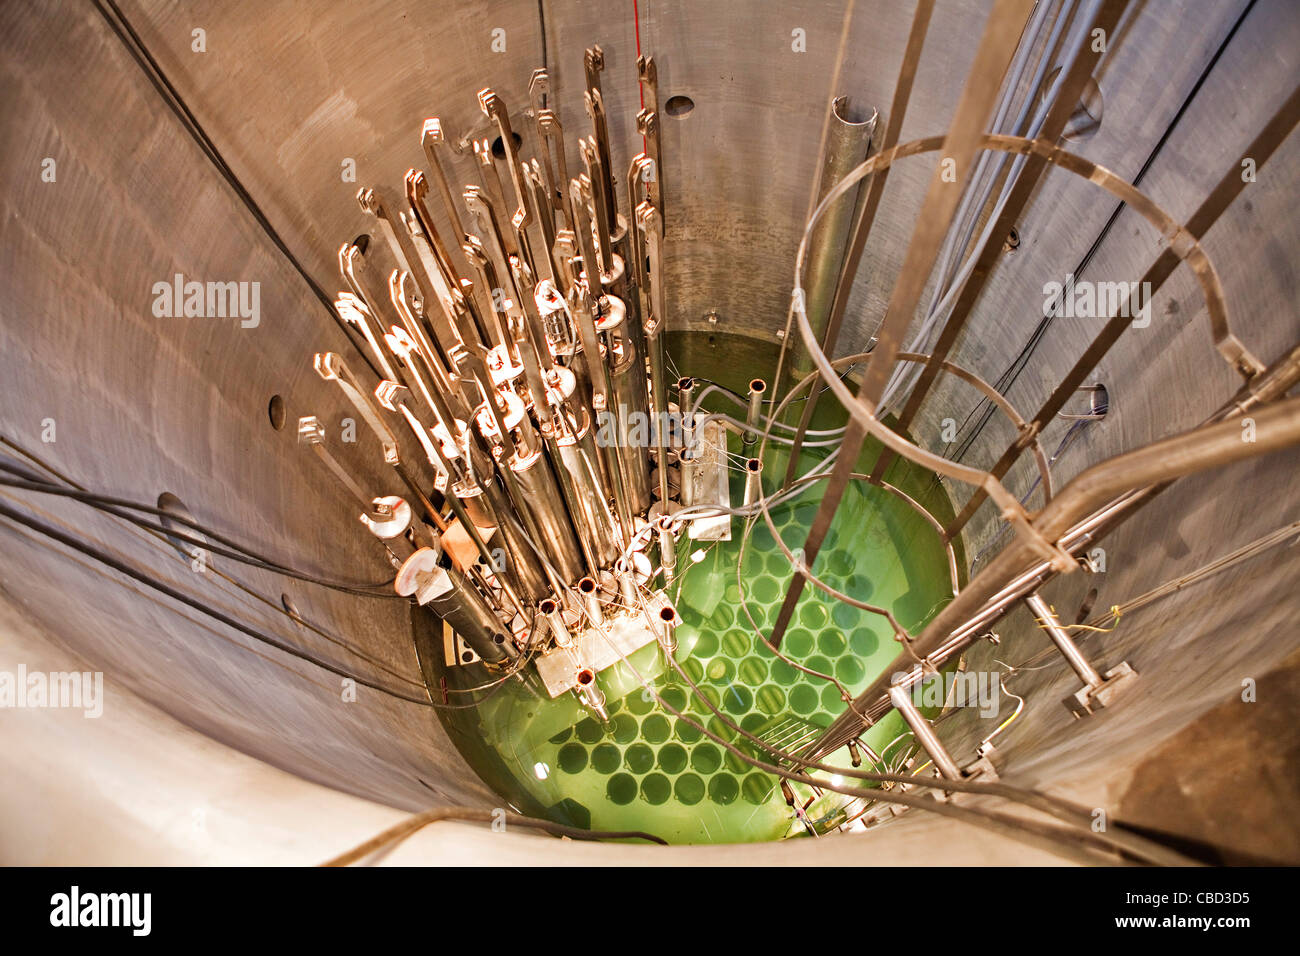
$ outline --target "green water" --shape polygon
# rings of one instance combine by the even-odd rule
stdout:
[[[763,755],[755,746],[727,729],[675,674],[667,673],[657,646],[651,644],[597,676],[612,719],[604,727],[569,694],[554,700],[516,680],[501,686],[477,708],[439,711],[443,724],[472,767],[518,811],[599,830],[642,830],[676,843],[752,842],[804,835],[808,830],[783,799],[777,779],[736,757],[661,706],[632,671],[638,671],[670,705],[756,758]],[[769,633],[791,578],[789,564],[760,518],[746,546],[737,581],[741,521],[735,520],[732,541],[713,544],[682,539],[679,551],[679,576],[670,590],[681,617],[676,658],[699,689],[734,722],[756,736],[795,734],[825,727],[846,708],[837,686],[803,673],[775,656],[753,632]],[[855,481],[847,494],[813,570],[828,584],[863,601],[888,608],[914,634],[952,597],[947,559],[934,529],[905,502],[880,488]],[[852,695],[860,691],[894,659],[900,649],[885,618],[844,604],[809,585],[804,592],[780,650],[808,668],[835,675]],[[884,478],[926,505],[942,520],[951,516],[950,503],[932,477],[904,461],[895,461]],[[772,511],[777,530],[791,549],[802,545],[824,486],[821,482],[796,501]],[[827,792],[808,807],[806,817],[820,828],[839,823],[850,798]],[[435,663],[435,673],[449,689],[479,686],[492,679],[481,666],[444,669]],[[905,731],[902,720],[892,713],[862,737],[877,752]],[[784,472],[786,458],[770,445],[763,474],[770,487]],[[858,471],[869,471],[879,446],[865,448]],[[733,473],[732,502],[742,500],[743,473]],[[848,753],[840,751],[825,762],[848,766]],[[800,805],[814,796],[810,790],[795,786]],[[733,435],[731,452],[741,453],[740,439]],[[467,695],[449,694],[448,701],[464,702]]]

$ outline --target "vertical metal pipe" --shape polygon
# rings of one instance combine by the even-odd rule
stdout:
[[[686,506],[690,504],[693,491],[695,468],[694,460],[697,456],[694,421],[695,417],[691,409],[694,395],[694,379],[689,376],[678,379],[678,406],[682,424],[682,451],[679,456],[680,468],[680,485],[679,494],[681,505]]]
[[[851,193],[841,198],[819,222],[809,244],[805,277],[806,312],[820,342],[825,332],[836,287],[844,261],[847,243],[862,186],[860,182]],[[837,96],[832,100],[830,123],[819,173],[817,199],[819,203],[845,176],[866,159],[877,118],[876,110],[870,110],[863,119],[853,119],[848,96]],[[811,370],[811,362],[802,349],[798,349],[791,366],[792,381],[801,378]]]
[[[539,610],[547,619],[557,646],[568,647],[572,642],[572,638],[563,618],[559,603],[551,598],[547,598],[540,603]]]
[[[637,609],[639,602],[639,592],[634,573],[621,559],[615,566],[615,573],[618,581],[623,602],[630,609]]]
[[[651,411],[658,465],[658,487],[660,500],[666,512],[668,505],[669,492],[666,432],[669,426],[666,377],[662,334],[666,320],[661,257],[662,235],[662,218],[652,204],[645,202],[636,207],[631,247],[637,259],[634,274],[641,277],[643,285],[648,284],[646,291],[649,315],[642,328],[651,371]],[[635,239],[643,227],[646,234],[646,257],[649,261],[650,273],[646,278],[646,259],[642,259],[641,246]],[[637,61],[644,67],[646,60]]]
[[[761,483],[762,463],[758,458],[751,458],[746,461],[746,477],[743,504],[746,508],[762,497]]]
[[[591,405],[599,432],[604,436],[608,426],[617,424],[617,403],[611,391],[607,368],[596,326],[596,311],[600,296],[600,267],[583,269],[586,282],[573,282],[571,315],[579,331],[584,361],[589,377],[592,395]],[[621,540],[625,547],[632,542],[634,514],[631,507],[632,495],[626,485],[625,476],[619,462],[617,439],[615,435],[613,441],[598,441],[604,456],[619,520]],[[591,184],[584,176],[570,182],[572,208],[576,221],[576,242],[582,253],[581,264],[594,263],[596,259],[592,238],[592,226],[586,200]]]
[[[574,435],[558,437],[555,442],[556,470],[565,472],[573,487],[575,498],[574,522],[580,536],[586,540],[596,565],[592,573],[611,565],[619,553],[606,496],[600,484],[597,456],[589,421],[585,420],[585,409],[584,420]]]
[[[571,420],[570,428],[574,440],[580,449],[584,458],[588,463],[599,500],[604,503],[605,512],[609,511],[609,503],[613,498],[614,479],[609,472],[608,465],[598,443],[594,419],[590,407],[582,403],[580,416],[575,420]]]
[[[585,574],[582,556],[551,468],[539,448],[528,455],[516,455],[508,463],[512,478],[519,491],[516,501],[517,510],[533,528],[535,544],[548,552],[565,584],[571,584]]]
[[[673,606],[666,606],[659,609],[656,615],[657,638],[665,655],[670,656],[676,651],[677,643],[675,633],[676,626],[681,622]]]
[[[684,416],[689,414],[693,398],[695,383],[693,378],[689,377],[682,377],[677,381],[679,411]]]
[[[431,598],[426,605],[446,621],[457,633],[461,634],[485,662],[498,663],[518,656],[518,650],[509,639],[508,630],[491,610],[483,597],[464,575],[453,566],[438,569],[446,575],[449,583],[449,590]]]
[[[513,542],[509,530],[484,506],[481,489],[466,480],[449,487],[445,494],[462,525],[480,548],[480,553],[516,608],[522,613],[540,598],[546,587],[545,578],[538,572],[535,556],[518,554],[518,544]],[[479,527],[496,527],[499,545],[490,549],[478,530]]]
[[[906,722],[918,741],[945,779],[958,780],[962,778],[961,772],[911,698],[906,689],[898,686],[891,686],[889,691],[892,704]]]
[[[596,675],[590,667],[580,667],[577,674],[578,685],[575,689],[586,707],[592,710],[603,723],[608,721],[609,716],[606,707],[606,696],[595,683]]]
[[[488,665],[499,665],[518,655],[518,651],[510,640],[508,630],[471,582],[453,566],[446,568],[439,566],[439,552],[430,548],[420,548],[404,561],[395,581],[395,591],[404,596],[415,596],[419,604],[432,610],[466,641]]]
[[[676,540],[671,530],[671,519],[664,515],[656,523],[661,562],[663,569],[665,587],[671,583],[675,575],[676,563]]]
[[[541,429],[546,450],[551,460],[556,481],[562,493],[568,514],[583,558],[589,573],[594,574],[599,572],[601,563],[593,547],[593,538],[588,527],[588,514],[585,508],[586,503],[574,481],[574,474],[565,464],[557,433],[551,422],[544,422]]]
[[[749,384],[749,400],[746,429],[743,436],[743,444],[748,445],[754,444],[758,440],[757,425],[761,413],[762,397],[766,389],[766,382],[760,378],[753,378]]]
[[[600,603],[597,582],[591,577],[585,577],[578,582],[578,589],[582,596],[586,612],[593,626],[602,626],[605,621],[603,610]]]
[[[519,580],[522,595],[530,604],[539,601],[550,587],[538,557],[527,542],[525,533],[512,509],[506,492],[495,476],[488,474],[483,476],[481,488],[484,496],[480,499],[466,488],[462,493],[462,499],[466,504],[473,518],[476,502],[485,503],[490,510],[490,523],[497,527],[503,545],[507,566],[514,570]]]
[[[606,356],[610,364],[609,372],[615,421],[618,429],[617,457],[630,498],[630,508],[635,515],[648,511],[650,502],[648,443],[650,419],[644,366],[626,323],[626,310],[623,301],[612,296],[606,296],[601,299],[602,313],[609,316],[611,321],[596,326],[602,330],[608,328]]]
[[[1024,599],[1026,605],[1063,655],[1071,667],[1089,688],[1099,687],[1103,682],[1101,675],[1091,664],[1083,654],[1070,636],[1061,626],[1055,614],[1040,595],[1036,593],[1028,596]]]

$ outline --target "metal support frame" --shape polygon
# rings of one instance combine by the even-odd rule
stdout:
[[[889,694],[892,705],[903,718],[911,730],[916,740],[926,752],[942,776],[951,780],[962,780],[963,774],[935,733],[930,724],[919,711],[907,690],[896,685],[890,687]]]
[[[1026,605],[1085,686],[1065,701],[1067,708],[1077,716],[1084,716],[1092,713],[1094,709],[1109,706],[1137,676],[1137,672],[1125,661],[1108,671],[1104,677],[1090,662],[1061,624],[1053,611],[1040,594],[1034,593],[1023,599]]]

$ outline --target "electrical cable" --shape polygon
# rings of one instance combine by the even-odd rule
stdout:
[[[980,808],[953,804],[891,791],[854,788],[819,780],[752,757],[730,742],[696,722],[662,698],[619,648],[606,637],[606,642],[618,655],[633,675],[656,699],[660,706],[749,765],[788,780],[843,794],[924,809],[990,830],[1089,863],[1099,862],[1084,849],[1090,844],[1103,843],[1111,853],[1122,844],[1125,852],[1168,865],[1188,865],[1196,862],[1138,835],[1111,829],[1104,833],[1066,830]],[[1027,803],[1030,797],[1002,784],[977,784],[967,781],[924,781],[904,776],[899,782],[967,792],[983,792],[999,796],[1022,795]],[[730,723],[698,689],[671,656],[667,655],[677,672],[725,725],[770,751],[775,748]],[[801,761],[795,758],[794,762],[858,779],[872,779],[885,776]],[[1030,791],[1039,804],[1034,807],[1058,817],[1067,812],[1057,805],[1060,800]],[[1086,827],[1091,818],[1080,808],[1072,808],[1078,824]]]
[[[1141,168],[1131,182],[1134,187],[1139,186],[1208,79],[1256,4],[1256,0],[1248,1],[1182,101],[1178,109],[1147,156]],[[1041,317],[1022,349],[994,384],[1002,394],[1007,394],[1044,338],[1048,327],[1058,317],[1054,315]],[[951,458],[959,462],[969,451],[977,437],[995,412],[986,400],[981,400],[972,408],[963,421],[961,428],[963,432],[974,417],[980,419],[962,441]],[[1079,262],[1069,273],[1077,277],[1081,276],[1108,236],[1127,204],[1120,200]]]
[[[65,485],[60,485],[22,466],[0,459],[0,470],[17,476],[22,480],[43,486],[31,489],[75,498],[93,506],[104,505],[144,512],[170,522],[191,528],[246,555],[255,562],[326,587],[350,590],[386,589],[392,587],[392,580],[373,583],[332,582],[308,575],[272,558],[267,557],[231,539],[190,517],[167,509],[138,503],[127,499],[89,491],[86,487],[59,473],[19,444],[0,435],[0,443],[6,445],[60,479]],[[162,533],[172,537],[180,537],[179,531],[163,528]],[[111,510],[107,512],[128,520],[136,520]],[[202,546],[208,542],[186,539]],[[152,530],[157,526],[147,525]],[[8,483],[3,478],[0,483]]]
[[[33,519],[0,501],[0,515],[16,523],[54,540],[119,572],[258,641],[343,678],[398,699],[423,706],[432,706],[431,702],[411,697],[364,678],[354,675],[331,663],[264,634],[201,601],[186,594],[110,555],[99,548]]]
[[[1018,700],[1018,705],[1010,716],[996,727],[988,736],[983,739],[977,749],[981,750],[987,746],[1015,720],[1019,717],[1026,704],[1025,698],[1015,694],[1005,687],[1005,674],[999,674],[999,685],[1001,692]]]
[[[335,309],[333,300],[315,280],[286,244],[256,201],[224,158],[177,90],[113,0],[94,0],[96,8],[117,38],[215,170],[233,191],[271,242],[308,286],[359,356],[378,377],[383,378],[371,357],[355,338],[356,334]]]
[[[296,611],[291,612],[282,600],[277,602],[217,568],[209,563],[204,570],[220,578],[245,595],[261,603],[276,613],[285,616],[293,622],[398,680],[424,689],[423,680],[417,681],[393,669],[380,659],[323,629]],[[167,543],[166,551],[173,557],[188,561],[192,557],[175,546],[173,539],[177,535],[146,522],[134,521],[130,515],[119,515],[154,540]],[[1,437],[0,442],[12,448],[63,481],[71,481],[21,446]],[[15,473],[32,474],[15,468],[0,460],[0,469]],[[42,477],[41,482],[48,484]]]
[[[426,826],[440,821],[458,821],[506,824],[541,830],[558,837],[590,841],[638,839],[665,846],[668,842],[651,834],[640,831],[603,831],[587,830],[498,810],[491,811],[452,807],[435,807],[412,816],[348,851],[320,865],[324,867],[343,867],[352,865],[386,848],[396,846]]]
[[[408,600],[392,590],[392,581],[373,584],[350,584],[331,581],[301,572],[259,555],[196,522],[166,510],[113,497],[63,487],[44,482],[35,482],[0,477],[0,486],[69,498],[90,506],[143,528],[195,546],[205,551],[254,567],[330,589],[363,597]],[[121,508],[143,511],[194,528],[206,537],[231,545],[234,550],[214,545],[207,541],[161,525],[156,525],[122,512]],[[9,471],[5,463],[0,462],[0,470]],[[386,588],[386,593],[371,589]]]

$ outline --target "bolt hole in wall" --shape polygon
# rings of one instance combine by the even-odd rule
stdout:
[[[1096,383],[1091,388],[1089,403],[1090,412],[1099,419],[1104,418],[1110,410],[1110,396],[1107,387],[1101,383]]]
[[[173,493],[164,492],[158,496],[156,507],[170,515],[192,522],[196,520],[182,500]],[[164,529],[178,532],[194,539],[207,541],[202,534],[192,528],[163,515],[159,519]],[[196,546],[180,539],[169,536],[170,543],[183,555],[188,558],[194,557]]]
[[[695,105],[694,101],[690,97],[683,95],[675,95],[668,98],[664,105],[664,110],[667,115],[677,117],[682,117],[687,115],[694,109]]]
[[[287,414],[285,403],[281,395],[275,393],[269,401],[267,410],[269,419],[272,426],[277,431],[282,430],[286,422]]]
[[[303,622],[301,615],[291,598],[286,594],[282,593],[281,598],[282,605],[285,611],[292,620],[297,624],[301,626]]]
[[[493,141],[490,148],[492,155],[498,159],[506,159],[506,152],[502,136],[497,136]],[[512,131],[511,134],[513,145],[516,151],[522,146],[522,138],[520,134]]]
[[[1095,79],[1089,77],[1079,100],[1067,123],[1063,134],[1066,141],[1077,142],[1086,141],[1096,134],[1101,125],[1103,113],[1103,100],[1101,90]],[[1047,103],[1048,93],[1060,74],[1059,66],[1045,78],[1039,97],[1041,103]]]

